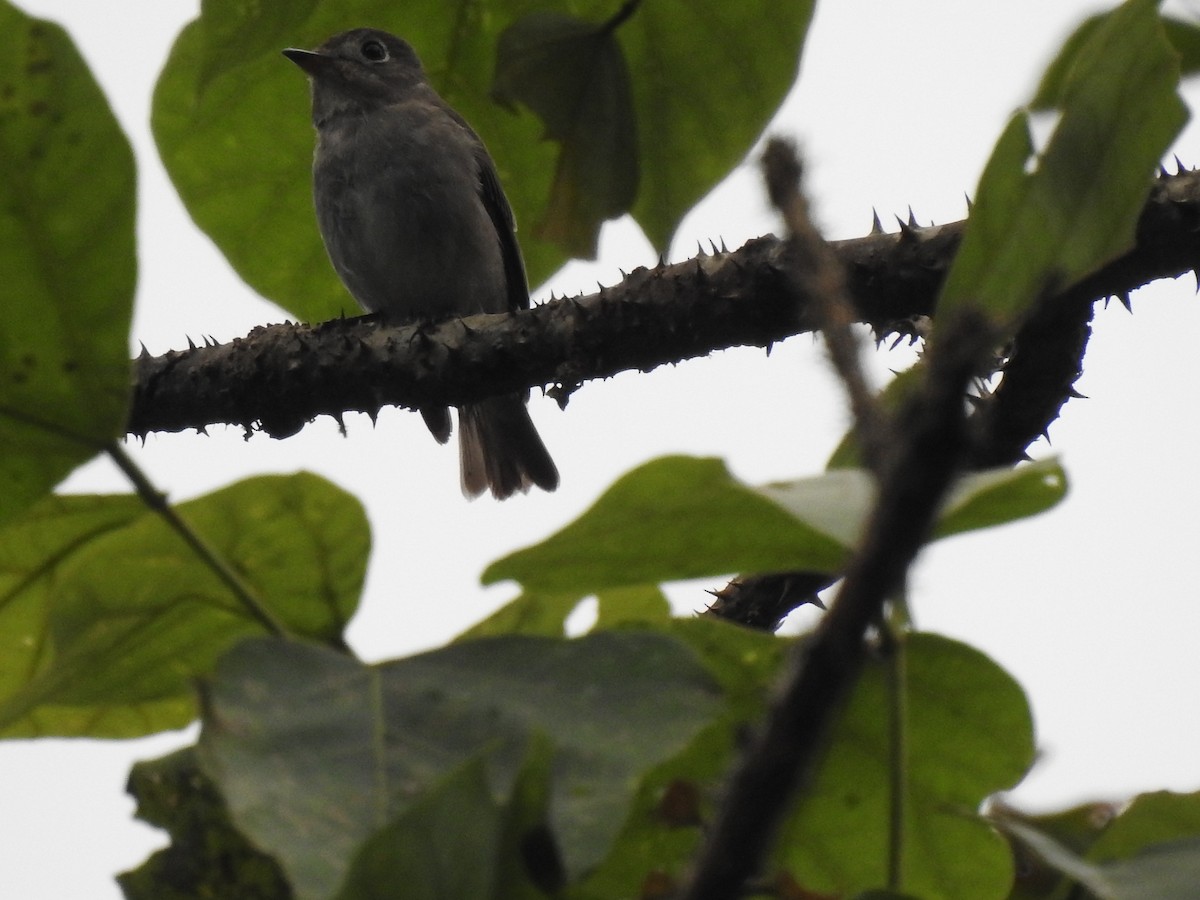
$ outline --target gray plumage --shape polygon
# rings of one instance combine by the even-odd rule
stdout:
[[[415,322],[528,308],[529,294],[512,214],[487,149],[472,129],[432,88],[413,49],[400,38],[375,29],[359,29],[335,35],[314,51],[288,49],[283,53],[307,73],[312,85],[312,117],[318,135],[313,172],[313,190],[319,228],[336,273],[363,308],[394,321]],[[558,486],[558,473],[528,415],[523,396],[506,394],[459,410],[462,488],[470,498],[489,488],[499,500],[535,485],[550,491]],[[430,431],[443,444],[451,436],[448,409],[421,409]]]

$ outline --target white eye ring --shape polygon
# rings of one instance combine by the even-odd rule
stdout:
[[[361,49],[362,56],[369,61],[374,62],[381,62],[385,61],[390,57],[386,47],[382,42],[375,40],[368,40],[362,44]]]

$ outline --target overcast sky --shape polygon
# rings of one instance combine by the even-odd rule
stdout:
[[[1133,317],[1118,305],[1099,311],[1080,389],[1091,399],[1071,403],[1036,454],[1061,453],[1073,486],[1063,506],[1035,520],[941,543],[923,555],[911,583],[916,624],[968,642],[990,654],[1023,684],[1033,703],[1042,758],[1011,800],[1038,809],[1152,789],[1196,790],[1200,679],[1194,645],[1200,626],[1195,573],[1198,432],[1191,360],[1200,330],[1200,310],[1190,277],[1135,293]],[[563,474],[558,493],[467,504],[458,491],[457,452],[434,444],[415,415],[391,410],[373,427],[365,417],[348,417],[349,439],[324,420],[287,441],[243,440],[240,431],[156,436],[130,450],[162,489],[182,500],[250,475],[304,469],[319,472],[365,500],[375,545],[363,610],[350,626],[350,643],[367,660],[390,658],[442,643],[515,593],[511,584],[480,590],[477,576],[488,561],[546,536],[581,513],[619,474],[644,461],[675,452],[724,457],[738,476],[752,483],[815,474],[840,437],[847,419],[817,343],[802,336],[765,353],[746,349],[583,387],[564,412],[536,395],[530,409]],[[960,219],[996,137],[1074,23],[1103,4],[1040,0],[990,4],[935,0],[904,4],[843,0],[822,6],[810,36],[801,79],[771,129],[802,140],[819,221],[832,239],[865,234],[875,206],[886,222],[912,205],[921,224]],[[284,314],[246,289],[183,211],[156,157],[147,122],[151,88],[177,30],[199,10],[196,2],[24,0],[22,8],[66,25],[100,79],[136,148],[140,181],[140,278],[134,336],[154,353],[185,347],[188,335],[230,339]],[[193,739],[192,732],[127,743],[45,741],[0,743],[0,898],[117,898],[111,874],[138,864],[163,836],[131,820],[132,803],[122,793],[128,766]],[[752,161],[742,166],[685,219],[670,257],[681,260],[712,239],[732,246],[777,228]],[[621,222],[606,229],[600,264],[572,266],[553,281],[555,291],[588,292],[655,258],[636,226]],[[68,488],[81,491],[128,490],[118,475],[99,463],[72,476]],[[670,591],[681,612],[701,607],[705,585],[678,585]],[[1185,163],[1200,160],[1197,130],[1190,126],[1177,147]],[[910,359],[900,353],[872,361],[878,376]]]

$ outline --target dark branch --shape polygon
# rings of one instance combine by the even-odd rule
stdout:
[[[231,343],[141,358],[136,362],[134,396],[127,430],[134,435],[228,423],[284,438],[317,416],[356,410],[374,414],[384,405],[416,406],[457,405],[491,395],[547,384],[562,403],[583,382],[628,370],[646,370],[736,345],[766,346],[815,327],[810,297],[797,297],[787,273],[794,264],[783,242],[769,236],[753,240],[737,251],[705,255],[679,264],[635,271],[618,285],[583,298],[559,300],[525,312],[417,328],[388,326],[369,320],[340,320],[311,326],[287,324],[262,327]],[[964,222],[928,228],[905,227],[899,234],[876,234],[831,245],[843,264],[858,318],[882,334],[906,331],[913,317],[932,315],[938,291],[958,245]],[[1140,219],[1136,248],[1067,292],[1062,299],[1083,298],[1084,303],[1125,292],[1155,279],[1178,276],[1200,265],[1200,173],[1187,173],[1159,180]]]
[[[893,449],[882,463],[879,496],[862,545],[851,563],[838,596],[809,640],[803,644],[797,665],[772,708],[763,732],[748,750],[732,780],[682,900],[722,900],[738,896],[743,883],[756,874],[769,849],[776,826],[798,791],[810,782],[819,765],[831,725],[856,682],[868,654],[867,631],[881,617],[884,601],[901,583],[905,571],[928,536],[945,493],[967,456],[968,436],[962,398],[968,382],[995,338],[981,315],[968,315],[945,325],[934,346],[923,392],[900,414],[891,434]]]

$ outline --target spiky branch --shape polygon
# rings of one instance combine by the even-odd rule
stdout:
[[[460,405],[491,395],[545,385],[562,404],[583,382],[628,370],[643,370],[739,345],[764,346],[816,328],[811,297],[793,291],[789,274],[797,264],[785,243],[764,236],[735,251],[715,251],[681,263],[636,270],[617,285],[585,297],[557,300],[518,314],[474,317],[433,326],[393,326],[368,319],[339,320],[313,325],[282,324],[256,328],[243,339],[137,359],[128,433],[139,435],[226,423],[285,438],[319,415],[339,417],[348,410],[376,414],[382,406]],[[920,228],[912,217],[894,234],[875,229],[865,237],[831,245],[844,265],[857,319],[871,325],[878,335],[909,332],[916,317],[933,315],[939,288],[957,249],[965,222]],[[1182,171],[1157,181],[1140,218],[1135,248],[1066,292],[1047,308],[1087,305],[1114,294],[1128,303],[1128,291],[1157,278],[1176,277],[1200,266],[1200,174]],[[1037,408],[1041,432],[1065,397],[1060,373],[1051,379],[1035,378],[1009,408],[1014,414],[992,416],[997,434],[1010,429],[1010,446],[1033,426],[1024,420],[1014,432],[1015,411]],[[1024,391],[1046,389],[1053,395],[1031,396]]]

